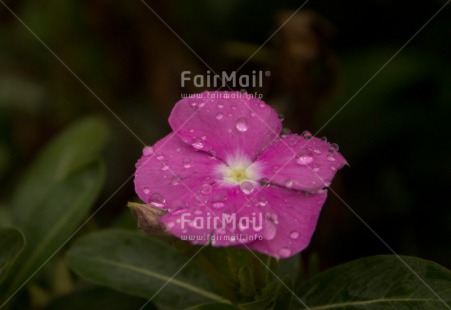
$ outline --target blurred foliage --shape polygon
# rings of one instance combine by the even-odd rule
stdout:
[[[449,129],[451,114],[451,45],[450,8],[444,10],[364,88],[360,89],[445,1],[426,1],[312,1],[286,24],[287,17],[301,5],[300,1],[247,0],[153,1],[148,3],[159,18],[141,2],[12,0],[4,2],[32,29],[32,34],[0,3],[0,227],[16,226],[23,230],[27,243],[23,253],[34,260],[16,259],[22,275],[6,282],[10,293],[53,253],[87,216],[90,207],[103,205],[101,211],[83,228],[84,232],[106,227],[134,229],[135,223],[125,206],[127,201],[136,201],[131,176],[143,145],[134,135],[151,145],[169,130],[166,117],[182,93],[201,91],[191,85],[181,89],[180,72],[189,70],[195,73],[207,73],[204,61],[215,71],[234,71],[246,62],[239,72],[248,74],[254,70],[272,71],[263,88],[247,90],[260,92],[285,118],[284,125],[297,132],[307,129],[336,142],[351,166],[340,173],[332,187],[398,254],[419,256],[451,268],[451,209],[446,194],[451,176]],[[296,283],[323,269],[360,257],[391,252],[332,193],[325,206],[312,243],[300,259],[284,262],[279,267],[280,276],[287,274],[286,270],[298,270],[283,283]],[[17,308],[26,308],[28,304],[55,309],[74,300],[90,300],[97,294],[99,307],[117,299],[117,305],[145,303],[144,299],[92,287],[69,272],[62,257],[66,250],[64,246],[26,289],[19,291]],[[254,269],[256,263],[236,253],[225,255],[220,250],[224,263],[217,273],[235,285],[254,280],[261,299],[248,302],[265,303],[266,291],[278,303],[283,301],[277,286],[262,287],[258,277],[265,271]],[[248,59],[276,28],[284,26],[256,55]],[[197,54],[201,60],[158,19],[163,19]],[[228,278],[226,267],[234,268],[239,278]],[[64,223],[64,214],[71,213],[72,223]],[[205,261],[217,255],[205,250]],[[255,292],[242,291],[242,301]],[[102,152],[108,130],[111,137]],[[16,254],[12,252],[0,259],[9,259]],[[226,261],[233,254],[238,262]],[[346,102],[346,108],[334,116]],[[20,240],[13,249],[21,249]],[[103,169],[108,174],[103,183]],[[118,116],[129,128],[117,121]],[[101,156],[106,165],[98,164]],[[219,308],[215,305],[198,309]]]

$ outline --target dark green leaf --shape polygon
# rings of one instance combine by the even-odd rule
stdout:
[[[45,310],[59,310],[63,309],[68,310],[102,310],[100,309],[117,310],[140,309],[146,302],[146,300],[141,298],[135,297],[105,288],[97,287],[92,289],[80,291],[67,295],[61,297],[53,301],[50,305],[45,308]],[[152,303],[148,303],[143,310],[157,309]]]
[[[24,252],[23,259],[20,259],[17,267],[18,271],[15,275],[11,287],[12,290],[20,285],[63,245],[77,228],[85,217],[100,191],[104,176],[103,166],[98,163],[94,163],[74,173],[54,187],[54,191],[33,208],[33,212],[28,213],[26,222],[24,217],[21,226],[27,239],[27,246]]]
[[[7,229],[0,229],[0,283],[3,281],[8,271],[22,250],[25,245],[25,241],[23,236],[21,232],[15,229],[5,228]]]
[[[184,307],[207,301],[224,301],[224,299],[213,291],[213,286],[202,270],[192,263],[188,262],[190,258],[179,253],[172,247],[156,238],[145,236],[141,233],[122,230],[109,230],[88,235],[78,240],[68,252],[68,261],[71,268],[82,277],[93,282],[133,295],[154,300],[159,303],[176,307]]]
[[[92,162],[99,157],[99,152],[104,146],[107,134],[107,126],[101,121],[94,118],[87,118],[75,124],[54,139],[40,154],[28,171],[12,199],[13,218],[17,225],[28,224],[30,217],[48,196],[55,192],[55,188],[71,174],[80,168]]]
[[[401,257],[404,262],[413,269],[413,273],[398,257],[386,255],[364,258],[333,268],[314,277],[302,285],[298,292],[300,297],[311,310],[338,309],[448,309],[451,304],[451,272],[436,263],[413,257]]]
[[[238,310],[241,309],[236,306],[230,304],[220,303],[210,303],[208,304],[204,304],[195,306],[185,309],[186,310]]]
[[[14,196],[11,205],[13,224],[20,228],[23,232],[27,241],[27,246],[22,257],[18,262],[17,267],[18,272],[8,281],[10,293],[21,286],[68,240],[86,216],[100,191],[104,178],[104,166],[97,162],[100,150],[105,144],[107,129],[103,122],[94,118],[89,118],[81,121],[72,126],[57,137],[44,149],[29,169]]]

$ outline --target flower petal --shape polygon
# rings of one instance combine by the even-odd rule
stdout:
[[[258,213],[259,210],[251,207],[251,198],[242,191],[239,186],[229,187],[225,187],[217,183],[212,185],[211,192],[202,195],[202,199],[194,199],[194,196],[186,202],[188,207],[169,212],[160,218],[161,222],[165,225],[169,232],[181,239],[188,241],[194,244],[205,244],[210,242],[214,246],[229,246],[240,245],[252,242],[258,239],[263,232],[263,224],[264,216],[263,212]]]
[[[298,191],[293,191],[271,186],[263,188],[258,194],[260,200],[264,199],[267,204],[261,207],[265,211],[266,217],[269,221],[269,226],[265,228],[267,234],[271,234],[272,238],[253,242],[246,245],[247,248],[278,258],[284,258],[292,256],[298,253],[307,247],[315,230],[320,213],[327,196],[327,191],[323,190],[314,194],[308,194]]]
[[[220,163],[217,159],[203,152],[199,152],[180,140],[177,135],[171,133],[159,141],[152,147],[146,147],[143,151],[143,155],[136,164],[135,183],[135,191],[143,201],[154,207],[172,210],[185,207],[185,201],[194,197],[207,186],[214,181],[214,168]]]
[[[282,125],[275,110],[262,101],[249,95],[238,92],[204,92],[193,98],[186,98],[179,101],[174,108],[169,118],[169,122],[174,132],[185,142],[197,149],[215,154],[225,161],[231,156],[244,155],[252,160],[279,135]]]
[[[323,188],[329,186],[336,172],[346,164],[346,160],[337,150],[337,146],[334,145],[315,137],[309,137],[310,139],[294,134],[288,134],[268,147],[258,158],[257,162],[261,164],[261,174],[262,180],[292,189],[309,191],[314,192]]]

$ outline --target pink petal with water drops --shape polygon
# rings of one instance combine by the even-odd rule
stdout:
[[[193,197],[187,201],[187,208],[180,209],[170,212],[163,216],[160,220],[172,234],[183,240],[196,244],[205,244],[211,241],[211,245],[220,247],[241,245],[252,242],[258,239],[260,235],[266,236],[273,233],[271,231],[265,232],[264,211],[253,208],[251,192],[255,190],[248,187],[244,190],[237,186],[233,187],[225,187],[215,182],[207,191],[200,194],[201,199],[195,199]]]
[[[291,191],[281,188],[269,186],[264,188],[258,194],[256,198],[257,203],[261,202],[257,207],[264,211],[268,220],[267,227],[264,228],[266,235],[272,237],[257,241],[247,244],[246,247],[259,252],[279,258],[286,258],[295,255],[307,247],[315,230],[320,213],[327,196],[327,191],[323,190],[315,194],[307,194],[301,191]],[[264,206],[261,201],[265,202]]]
[[[276,184],[290,189],[311,191],[314,192],[330,185],[333,178],[338,170],[342,168],[347,162],[344,158],[338,151],[338,146],[312,136],[307,132],[305,136],[293,134],[288,134],[274,143],[261,154],[257,160],[262,164],[262,179],[272,184]]]
[[[236,92],[204,92],[196,95],[202,98],[186,98],[179,101],[174,108],[169,118],[169,122],[174,132],[178,134],[182,140],[196,149],[208,152],[212,152],[225,161],[231,156],[238,154],[246,155],[251,161],[280,134],[282,125],[276,112],[261,100]],[[230,97],[225,100],[225,96]]]
[[[144,148],[143,155],[136,164],[135,180],[135,191],[143,201],[155,207],[170,210],[186,207],[186,201],[198,195],[201,190],[210,183],[215,181],[214,169],[218,164],[219,160],[203,152],[199,152],[180,140],[177,135],[171,133],[159,141],[154,146]]]

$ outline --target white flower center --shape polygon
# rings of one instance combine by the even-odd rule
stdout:
[[[238,185],[246,181],[251,182],[258,182],[260,175],[260,165],[257,163],[252,163],[247,157],[239,155],[227,157],[226,164],[223,163],[218,166],[217,171],[220,176],[223,180],[223,183],[230,185]]]

